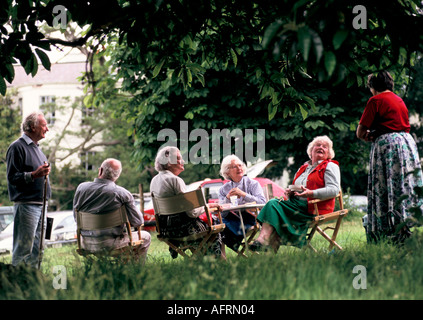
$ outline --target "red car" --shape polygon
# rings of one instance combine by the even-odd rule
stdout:
[[[154,231],[156,230],[155,215],[154,211],[153,204],[151,197],[144,197],[144,211],[143,209],[144,225],[143,230],[150,231]],[[140,202],[139,198],[135,198],[135,204],[140,207]]]
[[[230,180],[214,179],[205,179],[205,180],[192,183],[187,186],[189,190],[193,190],[201,186],[205,195],[207,203],[211,203],[218,202],[218,193],[220,188]],[[144,205],[144,230],[149,231],[155,231],[155,218],[153,204],[151,198],[146,197]],[[258,181],[263,188],[268,184],[272,184],[273,197],[283,197],[285,190],[274,182],[267,178],[254,178],[254,180]],[[136,199],[136,203],[139,204],[139,200]]]

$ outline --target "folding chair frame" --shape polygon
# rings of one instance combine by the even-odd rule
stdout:
[[[308,202],[314,204],[314,210],[315,216],[310,225],[311,230],[307,235],[307,246],[316,252],[317,251],[310,243],[313,238],[316,231],[324,237],[329,243],[329,250],[331,250],[334,246],[341,250],[343,249],[336,241],[336,237],[337,237],[342,220],[347,214],[348,210],[344,208],[342,194],[341,190],[338,195],[335,197],[337,201],[338,199],[340,210],[330,213],[321,215],[319,213],[317,204],[323,200],[318,199],[312,200]],[[327,226],[322,230],[321,226],[328,223],[335,223],[335,226]],[[332,236],[329,236],[326,232],[327,228],[333,230]]]
[[[132,236],[131,225],[128,219],[125,206],[123,206],[112,212],[101,214],[102,213],[93,214],[76,210],[77,218],[77,253],[82,256],[86,257],[92,255],[98,257],[116,257],[124,255],[133,255],[136,259],[138,258],[135,253],[138,248],[143,242],[141,239],[141,227],[138,228],[138,236],[139,240],[134,241]],[[105,249],[105,250],[93,252],[82,248],[81,243],[81,231],[84,230],[92,230],[91,231],[111,228],[125,224],[129,239],[128,245],[123,247],[110,250]]]
[[[255,217],[255,223],[246,233],[246,242],[244,238],[240,246],[236,252],[238,256],[247,257],[246,252],[247,251],[253,254],[258,254],[258,252],[255,252],[247,249],[248,244],[252,241],[260,229],[260,225],[258,221],[257,222],[257,217],[259,213],[259,207],[254,207],[247,209],[253,211],[248,213],[252,215]]]
[[[222,222],[221,212],[217,210],[218,217],[220,223],[214,225],[211,216],[211,210],[208,209],[201,187],[199,189],[169,197],[157,197],[152,192],[152,197],[156,220],[156,228],[158,233],[157,238],[165,243],[179,254],[185,258],[205,255],[207,251],[220,232],[224,230],[225,226]],[[163,236],[160,229],[159,215],[181,214],[200,207],[204,207],[207,218],[207,230],[203,232],[179,238]],[[190,250],[191,254],[187,254],[186,250]],[[221,253],[224,257],[224,248]]]

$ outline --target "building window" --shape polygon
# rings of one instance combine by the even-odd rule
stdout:
[[[81,125],[88,125],[94,114],[94,107],[89,107],[83,106],[82,109],[82,118]]]
[[[55,97],[53,96],[40,96],[40,109],[44,114],[48,126],[53,126],[56,120],[56,112]]]
[[[96,168],[94,164],[94,159],[96,152],[89,151],[91,152],[81,152],[80,155],[81,164],[82,168],[86,171],[91,171],[96,170]]]
[[[23,98],[21,97],[19,97],[18,101],[18,105],[20,116],[24,115],[23,114]]]

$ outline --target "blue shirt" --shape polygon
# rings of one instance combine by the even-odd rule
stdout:
[[[13,142],[9,147],[6,154],[7,166],[7,176],[9,197],[11,201],[18,202],[38,202],[42,205],[44,189],[44,177],[37,178],[33,180],[30,173],[34,171],[40,166],[44,164],[47,159],[39,147],[39,145],[34,143],[25,133],[22,137]],[[46,199],[50,199],[51,193],[49,181],[47,177],[47,190]]]
[[[266,199],[264,195],[263,190],[261,186],[258,181],[252,179],[247,176],[243,176],[240,182],[229,181],[222,186],[219,190],[219,203],[230,203],[230,199],[226,197],[230,190],[236,187],[243,191],[247,193],[245,197],[241,197],[237,200],[239,205],[252,202],[256,202],[257,204],[261,204],[266,203]]]

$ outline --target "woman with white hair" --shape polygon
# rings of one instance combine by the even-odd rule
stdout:
[[[220,174],[223,178],[229,180],[229,181],[222,186],[219,191],[219,203],[230,203],[230,196],[237,196],[239,205],[252,202],[262,204],[266,202],[266,198],[260,185],[257,181],[252,179],[245,175],[246,171],[246,166],[236,155],[229,155],[222,160]],[[226,226],[225,230],[223,232],[223,242],[230,248],[236,252],[242,242],[243,236],[240,219],[236,215],[231,212],[225,212],[222,219]],[[255,217],[246,211],[241,212],[243,219],[245,231],[255,225]]]
[[[286,191],[287,201],[281,201],[277,199],[270,200],[262,209],[258,217],[258,221],[262,224],[262,228],[258,238],[249,246],[252,251],[266,250],[271,246],[276,252],[280,244],[291,245],[301,247],[306,244],[306,236],[309,222],[313,219],[313,205],[308,204],[308,200],[317,199],[327,199],[327,201],[323,201],[318,204],[319,214],[326,214],[334,211],[335,201],[334,197],[340,192],[340,169],[337,161],[333,160],[335,155],[332,141],[326,136],[318,136],[313,139],[308,146],[307,150],[310,160],[303,164],[296,173],[293,182],[296,191],[288,189]]]
[[[184,171],[184,161],[178,148],[170,146],[166,146],[158,151],[155,161],[155,168],[158,173],[152,180],[150,184],[150,192],[156,196],[161,197],[170,197],[187,191],[186,183],[178,175]],[[161,228],[160,231],[163,235],[180,238],[186,236],[196,233],[200,233],[207,230],[207,224],[198,217],[205,212],[204,208],[198,208],[191,211],[158,217]],[[221,239],[220,233],[211,249],[217,257],[221,257]],[[177,252],[170,248],[168,248],[173,258],[177,258]],[[209,207],[218,207],[220,204],[208,204]]]

